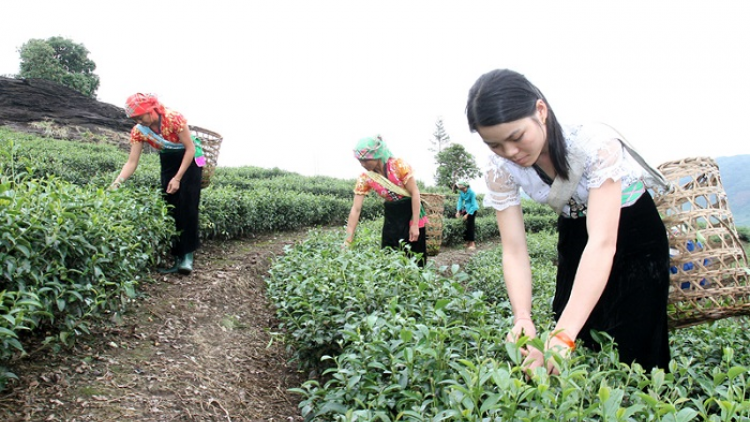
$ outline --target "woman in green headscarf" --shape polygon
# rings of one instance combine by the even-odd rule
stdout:
[[[426,262],[426,230],[427,217],[421,206],[419,189],[416,183],[411,166],[402,159],[393,156],[380,135],[361,139],[354,150],[354,155],[366,171],[358,177],[354,190],[354,199],[347,224],[345,245],[348,246],[353,241],[365,196],[372,190],[384,199],[384,218],[381,246],[399,249],[403,241],[408,247],[407,254],[420,254],[417,263],[421,268]]]

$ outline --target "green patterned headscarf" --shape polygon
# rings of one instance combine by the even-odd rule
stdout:
[[[470,186],[468,181],[464,180],[459,180],[456,184],[457,187],[464,187],[468,188]]]
[[[392,157],[392,154],[388,148],[380,135],[375,135],[377,136],[363,138],[358,142],[356,147],[354,150],[354,157],[359,160],[380,159],[385,165],[388,159]]]

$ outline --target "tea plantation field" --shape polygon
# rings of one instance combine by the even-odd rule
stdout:
[[[368,197],[363,213],[364,221],[352,248],[341,249],[354,180],[300,176],[280,169],[244,168],[218,169],[211,185],[202,191],[201,228],[203,239],[218,242],[267,234],[309,230],[308,234],[274,258],[265,277],[265,297],[276,312],[272,330],[306,380],[291,390],[299,401],[300,419],[322,421],[750,421],[750,357],[746,345],[750,336],[745,318],[726,319],[670,332],[673,359],[667,372],[618,363],[616,350],[604,335],[600,352],[578,347],[569,360],[557,359],[560,375],[523,372],[519,345],[504,343],[512,318],[503,281],[501,247],[479,251],[464,265],[438,267],[432,261],[423,271],[401,254],[379,249],[381,203]],[[84,144],[39,138],[0,128],[0,269],[0,392],[15,380],[8,364],[41,339],[50,352],[67,350],[94,327],[104,326],[139,302],[143,283],[154,283],[150,271],[165,259],[167,239],[175,234],[157,190],[158,164],[154,155],[145,155],[135,177],[118,191],[105,190],[125,160],[126,153],[108,145]],[[533,310],[540,333],[554,326],[550,311],[555,279],[555,216],[542,207],[524,202],[534,278]],[[444,246],[461,244],[461,222],[452,218],[456,195],[445,193]],[[479,242],[498,237],[491,210],[483,210],[477,221]],[[532,347],[542,345],[543,338],[529,341]]]

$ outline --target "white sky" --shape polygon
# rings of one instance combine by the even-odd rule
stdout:
[[[361,171],[351,151],[359,138],[380,132],[393,152],[413,165],[418,179],[433,185],[434,157],[427,149],[439,115],[453,141],[464,145],[483,166],[489,152],[476,134],[469,133],[464,112],[468,89],[482,73],[505,66],[525,74],[546,96],[561,122],[604,121],[619,129],[652,165],[687,156],[709,155],[714,157],[750,153],[747,130],[750,92],[750,2],[732,0],[663,2],[651,1],[416,1],[294,0],[244,1],[238,0],[113,2],[98,0],[29,0],[3,2],[0,32],[0,76],[18,73],[18,47],[30,39],[63,36],[86,46],[101,78],[98,100],[121,106],[130,93],[155,92],[166,105],[185,114],[190,123],[221,133],[224,137],[219,166],[277,167],[303,174],[353,178]],[[474,182],[475,190],[484,192],[481,180]]]

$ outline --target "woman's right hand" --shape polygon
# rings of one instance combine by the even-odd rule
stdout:
[[[166,190],[167,194],[173,194],[177,192],[180,188],[180,179],[173,177],[169,182]]]
[[[525,335],[531,339],[536,337],[536,330],[533,321],[529,318],[516,319],[513,327],[506,337],[506,341],[509,342],[516,343],[520,337]],[[542,365],[543,355],[534,347],[529,347],[528,345],[520,348],[520,352],[524,359],[522,365],[525,369],[528,379],[530,371],[535,367]]]
[[[350,247],[353,241],[353,235],[347,235],[342,245],[342,249]]]
[[[457,212],[455,216],[457,218],[461,218],[461,213],[459,212]]]
[[[119,189],[124,181],[121,177],[119,177],[114,181],[112,182],[108,189],[109,190],[115,190]]]

